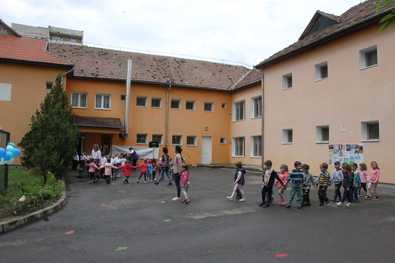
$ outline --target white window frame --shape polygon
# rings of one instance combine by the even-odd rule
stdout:
[[[148,136],[147,134],[137,133],[136,136],[136,144],[148,144]]]
[[[182,135],[172,135],[172,145],[182,145]]]
[[[53,86],[53,82],[51,82],[47,81],[46,84],[46,90],[51,90],[52,86]]]
[[[316,126],[316,143],[329,143],[330,138],[330,134],[329,125],[324,125],[322,126]],[[328,136],[327,141],[324,137],[326,132],[328,133]]]
[[[81,92],[72,92],[71,95],[71,104],[72,108],[87,108],[87,104],[88,100],[87,95],[88,97],[87,93]],[[84,95],[85,95],[85,106],[80,106],[82,105],[82,101],[81,96]],[[74,95],[77,95],[77,100],[76,105],[74,105]]]
[[[187,146],[196,146],[197,144],[197,136],[187,136],[187,142],[186,140]],[[188,141],[190,140],[192,139],[194,141],[191,143]]]
[[[162,98],[158,97],[152,97],[151,100],[151,107],[154,108],[162,108]],[[153,101],[154,102],[155,101],[159,101],[159,106],[154,105]]]
[[[226,138],[225,137],[221,137],[220,140],[220,144],[226,144]]]
[[[145,96],[137,96],[136,99],[136,106],[139,107],[147,107],[147,97]],[[142,99],[144,103],[140,103],[142,102]]]
[[[282,78],[282,89],[285,90],[291,89],[293,86],[293,78],[292,73],[288,73],[290,74],[283,75]]]
[[[187,100],[185,105],[185,109],[188,110],[196,110],[196,102],[193,100]],[[192,104],[192,108],[188,107],[188,104]]]
[[[378,56],[377,45],[370,47],[359,51],[359,57],[360,69],[363,69],[373,67],[378,65]],[[371,54],[374,53],[376,54],[376,63],[371,64],[367,64],[369,63],[369,57],[368,59],[369,54]]]
[[[234,102],[233,105],[233,121],[241,121],[245,120],[245,102],[243,99],[242,101]]]
[[[159,143],[159,145],[163,145],[163,135],[161,134],[152,134],[152,141],[155,141]],[[156,138],[154,137],[159,137],[159,141],[154,139]]]
[[[222,103],[222,108],[225,109],[227,108],[227,103]]]
[[[171,109],[181,109],[181,100],[179,99],[171,99],[171,101],[170,105]],[[173,102],[177,102],[178,103],[178,107],[173,107]]]
[[[204,102],[204,111],[207,112],[214,112],[214,103],[212,102]],[[207,111],[206,106],[209,106],[210,108],[210,110],[208,110]]]
[[[329,74],[328,66],[328,62],[323,62],[316,65],[315,66],[315,80],[318,81],[323,80],[328,78]],[[323,69],[326,68],[326,77],[323,73]]]
[[[262,136],[258,135],[260,136],[251,136],[251,157],[262,157]]]
[[[233,143],[232,144],[232,156],[235,157],[244,157],[245,155],[245,137],[235,137],[233,138],[232,139]]]
[[[110,110],[111,108],[111,95],[109,94],[105,94],[97,93],[99,94],[95,94],[95,109]],[[104,100],[107,96],[108,98],[108,107],[105,107],[104,102]],[[101,105],[97,106],[98,102],[98,97],[100,97],[100,104]]]
[[[283,129],[282,132],[282,144],[289,145],[293,143],[293,129]]]
[[[262,116],[262,96],[259,96],[251,98],[251,118],[261,118]]]
[[[376,141],[380,141],[380,128],[379,121],[367,121],[365,122],[361,122],[361,141],[368,141],[372,142]],[[377,128],[378,130],[378,138],[372,136],[371,132],[369,132],[369,131],[373,125],[378,126]]]

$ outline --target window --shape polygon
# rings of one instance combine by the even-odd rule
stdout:
[[[224,138],[220,138],[220,144],[226,144],[226,138],[222,137]]]
[[[172,99],[171,102],[171,108],[174,109],[181,109],[181,100],[177,99]]]
[[[53,82],[46,82],[46,90],[51,90],[52,86],[53,86]]]
[[[96,99],[95,104],[95,109],[110,109],[110,97],[112,96],[105,94],[96,94],[95,99]]]
[[[73,92],[71,101],[73,109],[74,108],[86,108],[87,106],[87,93],[79,93]]]
[[[329,143],[329,126],[317,126],[316,129],[316,143]]]
[[[126,99],[126,95],[121,95],[121,99],[120,97],[121,101],[125,101]]]
[[[293,140],[293,130],[291,129],[284,129],[282,132],[282,143],[285,144],[292,144]]]
[[[251,139],[251,156],[254,157],[261,157],[262,155],[262,141],[261,136],[252,136]]]
[[[361,125],[361,133],[362,137],[361,140],[364,141],[377,141],[380,139],[379,128],[379,122],[377,121],[371,121],[367,122],[362,122]]]
[[[154,98],[154,96],[151,100],[151,107],[156,108],[161,108],[162,106],[162,99],[160,98]]]
[[[233,139],[233,144],[232,153],[234,157],[244,157],[244,144],[245,138],[243,137],[236,137],[234,138]]]
[[[227,103],[222,103],[222,108],[225,109],[227,108]]]
[[[285,75],[282,77],[282,84],[283,90],[289,89],[292,88],[293,84],[292,73]]]
[[[377,46],[373,46],[373,47],[368,48],[360,51],[360,69],[363,69],[369,67],[376,66],[378,63]]]
[[[262,117],[262,96],[260,96],[251,99],[251,117],[254,118]]]
[[[325,62],[315,65],[315,79],[316,81],[328,78],[328,63],[326,62]]]
[[[196,146],[197,144],[196,140],[196,136],[187,136],[187,145],[190,146]]]
[[[235,102],[233,105],[233,120],[235,121],[244,120],[244,115],[245,101],[241,101],[239,102]]]
[[[172,138],[172,145],[182,145],[182,136],[180,135],[173,135]]]
[[[76,43],[76,39],[74,38],[69,38],[69,42],[72,42]]]
[[[59,40],[59,41],[63,40],[62,37],[58,36],[53,36],[52,39],[55,40]]]
[[[12,84],[4,83],[0,83],[0,101],[11,101],[12,89]],[[0,137],[1,139],[1,135]]]
[[[147,136],[148,138],[147,134],[137,134],[136,141],[137,144],[147,144]]]
[[[212,112],[214,111],[214,107],[212,102],[205,102],[204,105],[204,111],[208,112]]]
[[[162,140],[163,136],[160,134],[153,134],[152,137],[152,141],[158,142],[161,146],[163,144]]]
[[[195,110],[195,101],[186,101],[186,109],[189,110]]]
[[[147,105],[147,97],[141,96],[137,96],[136,101],[136,105],[139,107],[146,107]]]

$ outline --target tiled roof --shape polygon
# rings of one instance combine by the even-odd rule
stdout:
[[[0,35],[0,59],[4,59],[8,60],[19,61],[26,63],[26,62],[58,64],[71,66],[70,64],[50,54],[45,50],[47,43],[46,41],[42,40],[33,39],[13,36],[5,35]]]
[[[254,69],[251,69],[239,79],[239,81],[230,89],[235,90],[242,88],[247,87],[250,85],[259,83],[261,80],[261,76],[263,76]]]
[[[328,42],[333,38],[350,32],[370,23],[377,23],[384,15],[392,10],[395,6],[395,0],[388,6],[384,5],[379,12],[376,12],[376,8],[374,5],[375,0],[367,0],[351,8],[340,16],[339,17],[333,16],[333,19],[338,18],[339,22],[315,33],[308,35],[291,45],[268,58],[254,67],[258,68],[262,68],[297,54],[314,46],[315,44]]]
[[[117,129],[121,129],[124,128],[122,123],[120,119],[118,118],[113,118],[95,117],[75,116],[75,121],[77,125],[77,126],[82,127],[103,128]]]
[[[233,86],[249,69],[245,67],[218,63],[164,56],[138,53],[83,46],[50,43],[48,52],[70,63],[75,64],[74,76],[101,79],[126,80],[127,72],[127,60],[132,58],[132,81],[159,84],[169,84],[187,87],[210,89],[226,90]]]

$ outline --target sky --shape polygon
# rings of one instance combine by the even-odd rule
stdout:
[[[198,0],[93,0],[0,0],[0,17],[9,27],[13,23],[43,27],[52,26],[84,31],[84,45],[102,47],[112,49],[211,61],[230,64],[242,65],[250,68],[279,51],[296,42],[317,10],[336,15],[340,15],[353,6],[359,4],[362,0]]]

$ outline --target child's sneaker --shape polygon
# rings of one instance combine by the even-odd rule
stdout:
[[[301,209],[302,207],[302,205],[300,204],[298,204],[297,209]]]
[[[144,181],[145,185],[147,182],[148,181]]]
[[[284,204],[283,201],[279,201],[281,202],[277,203],[277,205],[283,205]]]
[[[231,200],[234,199],[230,196],[226,196],[227,199]]]
[[[139,180],[137,180],[136,183],[139,183]]]
[[[287,208],[291,208],[291,204],[287,204],[286,207]]]
[[[239,198],[239,202],[245,202],[247,200],[244,198],[240,199]]]
[[[343,203],[342,202],[338,202],[337,204],[338,206],[342,206]]]
[[[366,200],[370,200],[370,196],[366,195],[364,199]]]
[[[184,203],[187,204],[191,201],[189,199],[185,199]]]
[[[379,200],[379,197],[378,196],[374,196],[372,200]]]
[[[327,207],[331,205],[332,201],[327,201],[326,205]]]
[[[173,201],[177,201],[181,199],[180,198],[176,196],[177,197],[172,198]]]
[[[348,203],[347,206],[353,206],[353,203]]]

